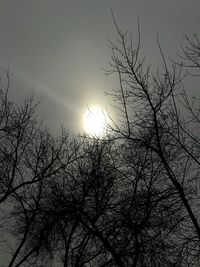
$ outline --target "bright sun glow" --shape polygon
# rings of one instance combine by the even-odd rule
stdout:
[[[98,136],[102,135],[105,129],[106,120],[105,115],[101,108],[95,106],[93,107],[89,107],[85,114],[84,118],[83,127],[84,125],[84,130],[87,134],[91,135]]]

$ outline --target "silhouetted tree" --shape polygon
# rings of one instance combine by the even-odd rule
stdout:
[[[199,263],[199,248],[200,234],[199,213],[197,207],[199,204],[199,185],[198,181],[199,165],[199,139],[198,135],[199,123],[199,100],[191,102],[183,86],[183,82],[182,67],[199,67],[199,42],[196,34],[193,41],[187,37],[185,38],[190,45],[183,49],[185,58],[188,62],[176,63],[172,62],[169,68],[163,53],[158,39],[158,46],[163,62],[163,73],[160,69],[155,73],[151,70],[151,66],[146,64],[145,58],[141,56],[140,35],[138,43],[134,46],[131,36],[129,42],[127,34],[122,32],[116,23],[118,37],[117,44],[111,42],[112,54],[111,69],[106,73],[111,74],[117,74],[119,79],[119,88],[113,91],[110,95],[119,103],[115,106],[120,112],[120,117],[119,122],[111,120],[110,130],[116,133],[115,139],[124,140],[124,144],[128,143],[130,149],[136,146],[151,151],[152,155],[152,161],[161,165],[162,172],[159,173],[160,186],[157,188],[159,192],[164,187],[176,192],[175,202],[179,202],[185,209],[182,214],[182,222],[177,229],[178,233],[182,233],[179,246],[184,264],[189,264],[193,266]],[[162,251],[164,252],[166,248],[164,245]]]
[[[1,233],[6,233],[7,229],[9,234],[14,232],[16,235],[16,229],[11,229],[14,221],[17,220],[19,226],[21,226],[21,221],[25,221],[25,228],[21,232],[20,239],[17,233],[16,247],[9,245],[2,234],[0,240],[2,243],[12,247],[12,255],[9,265],[14,267],[19,256],[21,258],[22,250],[27,240],[29,234],[35,221],[35,217],[38,211],[40,201],[47,182],[55,176],[76,158],[76,150],[75,146],[71,149],[73,141],[63,129],[60,135],[56,138],[52,136],[48,130],[44,129],[37,118],[37,107],[40,101],[35,101],[34,97],[30,97],[21,104],[17,105],[9,100],[9,93],[10,78],[8,72],[6,78],[7,83],[5,88],[0,91],[0,182],[1,225]],[[18,211],[13,211],[14,206],[18,207]],[[26,210],[29,206],[31,210],[31,213]]]

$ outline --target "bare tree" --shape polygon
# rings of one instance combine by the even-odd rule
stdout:
[[[49,131],[42,126],[37,117],[37,107],[40,101],[36,101],[33,96],[27,99],[21,104],[17,105],[9,100],[9,90],[10,80],[9,73],[7,73],[7,84],[5,89],[0,92],[0,179],[0,193],[1,219],[3,223],[1,226],[1,232],[5,234],[7,228],[12,240],[16,234],[16,231],[11,229],[13,224],[16,220],[19,225],[24,219],[25,225],[24,230],[19,237],[17,233],[16,248],[13,244],[8,246],[12,247],[11,256],[9,266],[19,266],[17,262],[25,260],[26,256],[22,257],[22,251],[26,242],[35,220],[43,192],[46,188],[46,184],[51,179],[60,173],[63,169],[77,158],[77,153],[78,147],[75,147],[75,141],[63,129],[58,137],[53,137]],[[6,245],[6,241],[1,235],[1,241]],[[30,208],[31,212],[26,211]],[[16,207],[15,211],[12,210]]]
[[[115,138],[128,142],[129,146],[133,147],[137,146],[149,150],[153,153],[152,161],[157,161],[163,168],[159,176],[160,183],[161,181],[159,192],[162,187],[162,183],[176,192],[176,201],[180,201],[186,210],[183,213],[183,223],[179,226],[178,231],[184,233],[182,241],[182,257],[186,262],[191,260],[190,264],[199,264],[198,258],[199,252],[200,226],[198,218],[199,214],[196,206],[199,205],[198,193],[199,155],[199,139],[195,127],[199,127],[199,107],[190,102],[188,95],[184,89],[183,84],[182,66],[189,67],[191,65],[172,63],[169,68],[158,40],[158,46],[163,62],[162,73],[159,69],[156,73],[152,73],[150,65],[146,64],[145,58],[141,56],[140,35],[139,31],[139,42],[134,46],[131,36],[129,40],[127,33],[123,33],[116,24],[117,32],[118,36],[117,43],[110,43],[112,49],[111,68],[107,73],[110,74],[117,74],[119,81],[119,87],[110,94],[117,101],[116,110],[120,110],[120,123],[113,121],[109,129],[116,134]],[[199,43],[195,34],[195,40],[186,39],[189,43],[190,47],[183,49],[186,59],[190,61],[196,67],[198,67],[199,53]],[[185,116],[180,115],[185,107],[187,111]]]

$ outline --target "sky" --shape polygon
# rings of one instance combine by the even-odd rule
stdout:
[[[104,107],[109,105],[105,92],[115,87],[117,82],[110,77],[106,77],[102,68],[108,68],[111,52],[107,41],[116,39],[116,30],[112,18],[110,8],[114,11],[115,18],[120,28],[132,32],[133,38],[137,38],[137,22],[139,17],[140,25],[142,46],[148,61],[154,65],[159,64],[160,56],[156,40],[156,32],[158,31],[161,45],[166,56],[170,55],[175,56],[180,49],[183,35],[198,32],[200,15],[200,0],[194,0],[93,0],[0,0],[0,66],[2,71],[9,69],[11,76],[11,83],[10,94],[15,101],[22,100],[34,90],[36,95],[42,97],[39,113],[45,124],[54,129],[58,129],[60,125],[64,125],[68,130],[77,132],[81,131],[83,115],[88,106],[97,105]]]
[[[72,132],[81,132],[83,117],[87,106],[98,105],[104,107],[109,105],[109,101],[104,92],[109,91],[118,83],[111,77],[106,77],[102,68],[108,68],[111,54],[108,43],[109,39],[114,41],[116,37],[116,31],[110,11],[111,7],[120,28],[131,32],[137,43],[137,22],[139,17],[141,34],[141,44],[148,61],[154,65],[160,65],[160,56],[156,39],[156,35],[158,31],[161,46],[165,55],[176,56],[176,52],[180,51],[180,46],[183,41],[184,34],[191,34],[199,30],[200,20],[200,0],[194,0],[11,0],[0,0],[0,66],[1,74],[9,68],[11,80],[10,96],[16,101],[21,101],[34,90],[36,96],[42,97],[39,113],[45,124],[54,130],[63,125]]]

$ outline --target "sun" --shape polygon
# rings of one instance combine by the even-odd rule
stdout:
[[[101,136],[104,132],[105,131],[106,119],[105,115],[103,111],[100,107],[96,106],[91,106],[93,107],[88,107],[87,111],[85,112],[84,117],[83,123],[84,131],[88,134],[94,136]]]

